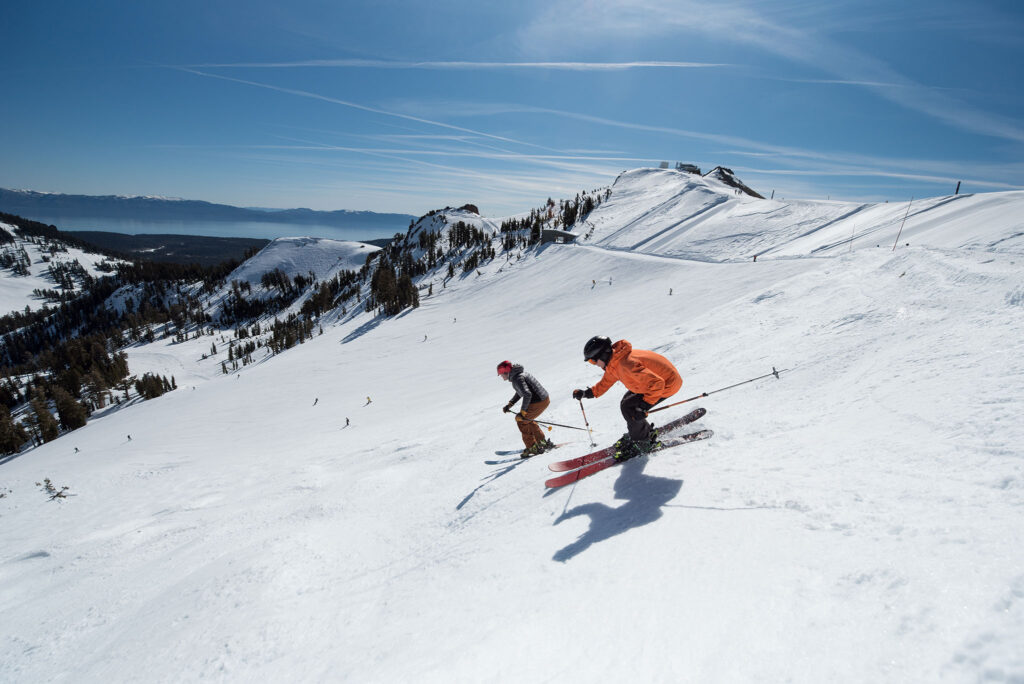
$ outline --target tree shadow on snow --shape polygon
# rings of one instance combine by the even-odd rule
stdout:
[[[374,317],[351,332],[342,339],[341,344],[346,344],[370,332],[382,323],[385,317],[380,316],[374,316]]]
[[[411,307],[393,316],[389,317],[382,314],[376,314],[368,321],[364,323],[344,337],[339,344],[346,344],[368,333],[380,325],[387,320],[395,320],[403,318],[415,310]]]
[[[582,504],[564,512],[555,520],[555,526],[566,520],[585,515],[590,517],[590,528],[574,542],[556,552],[553,557],[555,561],[566,562],[588,549],[594,544],[601,542],[633,529],[649,524],[659,519],[663,514],[661,509],[679,494],[684,481],[645,475],[643,470],[647,463],[647,459],[634,459],[620,466],[620,472],[614,486],[615,499],[625,499],[624,505],[614,507],[599,503]]]

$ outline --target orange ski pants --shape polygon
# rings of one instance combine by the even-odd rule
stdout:
[[[548,407],[550,403],[550,398],[537,402],[532,402],[525,413],[525,419],[521,419],[519,415],[516,416],[516,423],[522,435],[524,445],[528,448],[539,442],[543,442],[545,438],[542,430],[535,422],[531,422],[540,416]]]

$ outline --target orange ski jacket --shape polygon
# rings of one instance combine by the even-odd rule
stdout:
[[[613,343],[611,357],[605,369],[603,378],[590,389],[594,396],[598,397],[605,393],[617,382],[621,381],[629,391],[642,395],[645,402],[652,405],[662,399],[672,396],[681,388],[682,378],[670,361],[660,354],[646,350],[633,349],[632,344],[624,339]]]

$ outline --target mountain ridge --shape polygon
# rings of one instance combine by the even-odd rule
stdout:
[[[80,195],[41,192],[29,190],[13,190],[0,188],[0,210],[34,219],[34,215],[62,215],[86,218],[115,218],[145,220],[243,221],[291,223],[296,225],[315,224],[341,228],[378,228],[393,227],[395,232],[401,232],[415,216],[405,214],[347,210],[322,211],[304,208],[282,209],[264,209],[246,208],[204,201],[150,196]]]

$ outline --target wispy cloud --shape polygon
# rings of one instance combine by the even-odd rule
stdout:
[[[774,80],[793,83],[818,84],[827,85],[844,85],[877,88],[893,88],[906,87],[905,84],[893,83],[888,83],[877,81],[865,81],[834,79],[814,79],[782,78],[776,77]]]
[[[1019,189],[1019,185],[1004,182],[1006,177],[1019,177],[1023,171],[1020,164],[995,165],[953,160],[947,161],[890,158],[843,152],[814,150],[769,144],[736,136],[617,120],[583,113],[536,107],[511,105],[509,111],[531,112],[557,116],[598,125],[648,132],[718,144],[727,149],[727,154],[771,159],[778,163],[786,163],[795,167],[784,171],[759,169],[759,173],[804,175],[893,178],[911,179],[936,184],[945,184],[964,176],[964,169],[971,168],[974,174],[983,173],[990,178],[971,178],[973,184],[994,188]],[[649,159],[593,156],[593,160],[616,161],[654,161]]]
[[[269,145],[251,146],[260,149],[279,149],[337,151],[412,157],[443,157],[485,159],[489,160],[549,163],[580,161],[592,162],[601,161],[623,163],[643,163],[660,162],[661,158],[626,156],[564,155],[540,155],[534,154],[490,152],[481,150],[474,151],[460,150],[396,148],[373,148],[324,144],[322,145]]]
[[[560,117],[591,124],[694,140],[721,146],[719,155],[724,156],[770,159],[775,163],[789,165],[789,169],[755,169],[758,173],[769,175],[784,175],[893,178],[942,185],[961,179],[974,185],[991,188],[1020,189],[1020,185],[1006,182],[1006,178],[1017,178],[1024,174],[1024,163],[996,164],[964,160],[943,160],[890,157],[832,150],[822,150],[770,144],[737,136],[613,119],[585,113],[526,105],[490,103],[484,113],[491,115],[506,113],[518,113]],[[581,162],[601,165],[600,169],[605,172],[615,164],[644,164],[661,160],[642,156],[602,151],[574,151],[562,150],[552,154],[530,154],[513,152],[470,140],[463,140],[466,144],[486,146],[494,152],[468,152],[456,149],[434,150],[436,154],[455,157],[464,156],[508,160],[559,163]],[[439,108],[449,111],[468,111],[471,104],[448,100]],[[966,178],[965,169],[970,169],[971,178]],[[420,150],[418,154],[429,154],[433,152]]]
[[[733,65],[718,63],[659,61],[603,62],[567,61],[401,61],[351,59],[305,60],[285,62],[254,62],[203,64],[188,65],[184,68],[359,68],[394,69],[463,70],[529,69],[583,71],[619,71],[635,69],[680,69],[725,67]]]
[[[509,143],[529,146],[544,149],[550,149],[543,146],[471,129],[441,122],[372,107],[353,102],[330,97],[308,91],[278,86],[259,82],[219,75],[184,67],[170,67],[207,78],[215,79],[247,85],[291,95],[323,101],[367,112],[461,132]]]
[[[377,163],[336,160],[335,166],[349,168],[339,192],[364,197],[376,196],[393,204],[395,195],[401,196],[406,206],[417,205],[424,210],[471,201],[479,206],[490,216],[507,216],[527,211],[537,206],[541,198],[551,196],[569,196],[582,189],[596,187],[608,181],[608,169],[597,170],[582,168],[539,174],[534,170],[519,170],[507,167],[494,171],[382,155],[376,157]]]
[[[807,4],[729,2],[701,0],[676,0],[670,4],[652,0],[611,0],[594,7],[586,0],[555,0],[518,34],[521,45],[525,50],[578,49],[590,44],[612,44],[694,34],[709,36],[716,40],[742,44],[830,74],[832,83],[858,84],[885,99],[964,131],[1024,143],[1024,127],[1017,121],[981,109],[938,89],[917,82],[901,74],[880,59],[848,47],[822,32],[818,26],[806,20]],[[556,17],[577,16],[572,32],[561,32],[562,23]]]
[[[593,185],[600,178],[605,178],[616,168],[607,162],[648,162],[652,160],[612,156],[602,158],[586,155],[569,155],[548,147],[417,116],[409,115],[321,95],[317,93],[215,74],[182,67],[174,67],[180,70],[200,76],[261,88],[294,96],[310,98],[385,116],[456,131],[476,137],[475,141],[461,141],[470,144],[486,147],[480,139],[544,150],[552,154],[533,154],[492,147],[492,152],[470,152],[454,150],[435,150],[431,152],[412,149],[407,150],[381,149],[313,143],[305,149],[310,152],[314,150],[356,153],[393,159],[405,163],[414,163],[439,169],[443,168],[455,173],[455,169],[430,163],[416,157],[432,154],[436,156],[471,157],[531,164],[588,177],[588,185]],[[459,169],[467,178],[479,172]],[[274,146],[263,146],[269,150]]]

